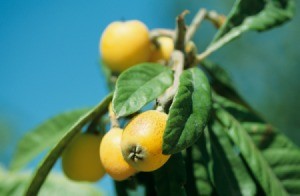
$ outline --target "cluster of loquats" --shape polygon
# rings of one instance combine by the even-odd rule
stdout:
[[[115,180],[119,181],[124,180],[132,176],[138,172],[150,172],[156,170],[165,164],[171,156],[162,154],[163,138],[167,120],[167,114],[154,110],[149,110],[135,116],[126,126],[124,130],[114,126],[104,135],[92,133],[81,133],[76,136],[62,154],[62,167],[65,174],[68,178],[78,181],[87,181],[94,182],[100,180],[106,172]],[[113,22],[105,29],[100,40],[99,46],[103,62],[112,72],[119,73],[137,64],[145,62],[151,62],[168,61],[174,48],[173,38],[167,37],[159,37],[153,42],[150,37],[149,31],[145,24],[136,20],[124,22]]]
[[[149,110],[138,115],[132,119],[124,129],[114,127],[107,132],[104,136],[90,133],[82,133],[77,135],[64,152],[62,156],[62,168],[67,177],[73,180],[80,181],[87,181],[94,182],[100,180],[106,172],[114,179],[120,181],[128,178],[136,173],[141,171],[148,172],[156,170],[166,163],[170,156],[162,154],[162,148],[163,136],[166,125],[167,118],[167,114],[154,110]]]
[[[143,172],[148,172],[156,170],[166,163],[170,156],[162,154],[162,148],[163,136],[167,119],[167,114],[154,110],[150,110],[140,114],[133,118],[123,130],[119,128],[113,128],[104,135],[100,147],[100,159],[107,173],[115,180],[124,180],[138,172],[145,171]]]

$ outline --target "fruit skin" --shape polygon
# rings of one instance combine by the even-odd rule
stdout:
[[[123,133],[122,138],[121,146],[123,155],[127,162],[133,167],[139,171],[153,171],[159,168],[166,163],[170,156],[162,154],[163,136],[165,130],[167,118],[167,114],[157,111],[153,110],[149,110],[138,115],[126,126]]]
[[[132,20],[125,22],[114,22],[107,26],[107,27],[104,31],[100,40],[100,51],[104,64],[114,72],[121,72],[130,67],[137,64],[148,61],[151,53],[151,43],[150,39],[149,32],[145,24],[137,20]]]
[[[102,136],[91,133],[80,133],[73,139],[69,145],[65,150],[62,155],[62,168],[66,176],[72,180],[79,181],[86,181],[93,182],[97,181],[104,176],[105,172],[98,155],[98,151]]]
[[[151,55],[150,60],[152,62],[156,62],[162,60],[167,61],[170,59],[171,55],[174,50],[174,41],[172,38],[164,36],[160,36],[162,37],[158,37],[157,40],[156,40],[159,46],[158,48],[154,46],[152,50],[153,50]]]
[[[121,146],[120,146],[123,130],[119,128],[112,128],[110,131],[105,134],[100,145],[100,158],[103,165],[103,166],[108,174],[114,179],[118,181],[124,180],[133,175],[136,173],[136,170],[127,163],[124,159],[121,152]]]

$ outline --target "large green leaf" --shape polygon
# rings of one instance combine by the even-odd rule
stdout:
[[[75,122],[84,114],[89,110],[87,109],[80,109],[67,112],[63,113],[53,117],[43,123],[33,130],[27,133],[20,141],[18,145],[12,160],[11,165],[11,170],[15,170],[19,169],[23,167],[32,160],[38,155],[45,150],[55,145],[59,140],[73,124]]]
[[[209,142],[210,146],[209,150],[211,158],[210,163],[210,172],[211,178],[216,188],[219,195],[256,195],[256,185],[254,181],[251,177],[248,171],[241,158],[240,154],[237,150],[235,146],[232,145],[224,129],[220,123],[216,121],[213,121],[212,125],[209,126]]]
[[[267,195],[287,195],[287,191],[285,189],[283,185],[279,180],[266,160],[263,155],[255,145],[253,141],[241,124],[229,113],[216,103],[215,105],[216,111],[216,117],[224,127],[228,135],[238,148],[253,174]]]
[[[152,101],[162,94],[166,89],[172,85],[173,81],[173,74],[172,70],[167,67],[161,65],[156,63],[142,63],[144,64],[137,65],[127,70],[120,75],[117,81],[116,86],[115,93],[113,99],[113,108],[118,117],[126,116],[135,112],[139,110],[148,103]]]
[[[163,140],[163,153],[168,154],[173,154],[179,152],[184,149],[192,145],[200,136],[202,132],[206,125],[207,121],[209,117],[211,106],[211,96],[210,85],[205,74],[201,70],[197,68],[192,68],[184,71],[180,77],[179,87],[169,111],[169,115]]]
[[[27,196],[36,195],[40,189],[50,171],[54,165],[57,160],[61,155],[64,150],[69,144],[72,140],[82,129],[86,124],[94,119],[100,115],[104,114],[107,110],[108,106],[112,99],[112,93],[107,96],[96,106],[92,109],[86,113],[75,122],[63,136],[59,141],[51,150],[47,155],[40,165],[36,170],[31,181],[25,194]]]
[[[177,154],[172,155],[166,164],[164,165],[159,169],[155,171],[154,172],[154,179],[157,192],[157,195],[160,196],[172,195],[173,196],[182,196],[186,195],[184,187],[186,180],[185,166],[184,163],[181,153],[177,153]]]
[[[85,183],[78,183],[67,180],[66,178],[59,174],[52,173],[46,181],[45,184],[42,188],[39,195],[42,196],[54,195],[61,196],[72,196],[76,195],[97,196],[102,195],[102,193],[94,187],[89,184]],[[14,173],[6,172],[0,175],[0,195],[18,196],[23,195],[27,184],[30,179],[30,174],[26,173]]]

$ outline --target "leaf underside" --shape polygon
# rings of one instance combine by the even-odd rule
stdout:
[[[59,114],[51,118],[43,123],[33,130],[27,133],[20,141],[18,145],[12,160],[11,165],[11,170],[17,170],[22,168],[38,155],[45,150],[55,145],[59,140],[73,124],[75,122],[84,114],[90,109],[78,109],[68,112]]]

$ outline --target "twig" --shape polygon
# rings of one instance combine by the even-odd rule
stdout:
[[[172,86],[168,88],[164,94],[157,99],[157,101],[158,105],[157,110],[164,111],[166,110],[166,105],[172,100],[176,93],[178,89],[180,76],[183,70],[184,66],[184,54],[180,51],[176,50],[172,53],[171,57],[172,63],[172,67],[174,71],[174,81]]]
[[[243,26],[240,27],[232,29],[229,33],[226,34],[218,40],[210,45],[204,52],[198,55],[197,56],[197,62],[200,62],[211,54],[215,51],[220,48],[227,43],[232,40],[239,36],[239,35],[247,30],[248,29]]]
[[[186,30],[186,27],[184,19],[185,15],[189,13],[189,11],[185,10],[176,18],[176,24],[177,22],[175,33],[175,37],[174,44],[175,42],[175,47],[174,51],[173,51],[170,59],[169,64],[172,68],[174,71],[174,81],[172,86],[168,88],[164,94],[157,99],[157,110],[166,112],[165,111],[167,110],[167,106],[176,94],[179,84],[179,79],[182,72],[184,68],[185,57],[184,54]]]
[[[170,29],[166,29],[158,28],[159,29],[154,29],[150,31],[150,38],[151,40],[161,36],[172,37],[170,38],[175,39],[175,31]]]
[[[183,11],[176,19],[177,24],[176,27],[175,44],[175,49],[184,52],[185,42],[186,28],[187,30],[184,19],[185,15],[189,13],[189,11],[187,10]]]
[[[206,18],[207,19],[212,22],[215,26],[216,28],[220,28],[224,23],[226,20],[226,16],[222,15],[223,14],[219,14],[215,11],[209,11],[208,13],[207,11]]]
[[[199,27],[202,22],[206,17],[207,13],[207,10],[205,9],[200,9],[193,19],[188,29],[187,30],[186,36],[185,38],[185,42],[186,42],[190,41],[193,37],[196,31]]]

